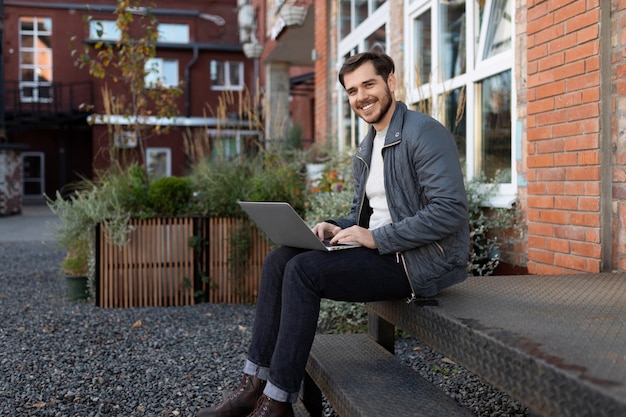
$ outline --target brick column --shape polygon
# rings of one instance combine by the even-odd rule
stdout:
[[[527,0],[527,117],[526,145],[527,163],[528,271],[533,274],[580,272],[599,272],[601,268],[601,224],[600,85],[600,1],[591,1]]]

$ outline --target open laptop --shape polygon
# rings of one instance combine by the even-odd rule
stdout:
[[[332,251],[359,247],[360,245],[356,243],[352,243],[331,245],[326,242],[320,241],[311,229],[288,202],[259,202],[239,201],[238,203],[242,208],[252,219],[256,224],[270,239],[274,243],[278,245],[325,251]]]

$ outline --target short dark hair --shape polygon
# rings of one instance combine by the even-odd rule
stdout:
[[[395,69],[395,65],[393,59],[378,48],[372,48],[371,50],[353,55],[346,60],[340,70],[338,76],[341,84],[345,89],[344,78],[345,74],[350,73],[354,71],[366,62],[371,61],[374,67],[377,75],[380,75],[386,82],[390,73],[394,73]]]

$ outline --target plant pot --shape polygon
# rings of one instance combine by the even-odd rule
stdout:
[[[248,58],[251,59],[258,59],[261,55],[263,51],[263,46],[257,43],[244,43],[243,46],[244,55]]]
[[[83,300],[88,299],[89,294],[88,291],[88,280],[86,276],[66,276],[65,279],[67,291],[67,295],[70,301]]]
[[[308,11],[307,7],[291,5],[285,5],[280,9],[279,13],[284,22],[286,26],[302,26],[305,20]]]

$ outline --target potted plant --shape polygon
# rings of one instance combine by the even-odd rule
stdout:
[[[87,242],[83,241],[77,241],[67,252],[66,256],[61,263],[61,270],[64,272],[68,298],[71,300],[77,300],[88,299],[90,294],[88,283],[89,261],[89,246]]]

